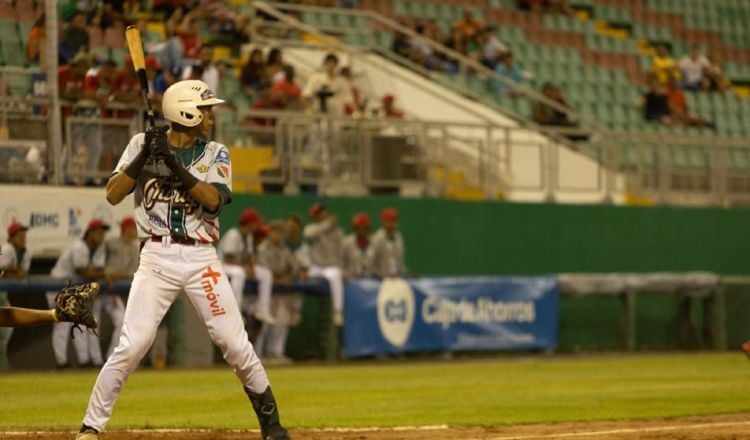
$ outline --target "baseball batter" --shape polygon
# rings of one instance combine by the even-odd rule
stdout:
[[[213,245],[219,238],[218,216],[223,206],[231,201],[231,165],[228,150],[224,145],[203,139],[213,124],[212,106],[222,103],[203,81],[188,80],[175,83],[165,91],[162,103],[163,116],[170,122],[171,128],[152,128],[132,138],[107,185],[107,200],[114,205],[120,203],[131,191],[135,191],[135,217],[143,247],[139,266],[132,283],[119,345],[99,373],[77,440],[96,440],[112,414],[115,402],[128,376],[136,367],[153,342],[158,325],[179,293],[184,292],[202,318],[214,343],[218,346],[244,387],[259,420],[262,440],[289,440],[288,432],[281,426],[277,406],[265,372],[248,339],[234,294]]]

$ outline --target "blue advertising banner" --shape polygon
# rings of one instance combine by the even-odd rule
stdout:
[[[405,279],[357,280],[346,284],[345,301],[344,353],[348,358],[378,354],[417,351],[543,349],[556,347],[558,335],[558,284],[555,276],[535,277],[473,277]]]

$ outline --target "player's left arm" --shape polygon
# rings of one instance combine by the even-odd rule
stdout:
[[[211,217],[218,216],[223,206],[231,202],[231,162],[228,149],[224,145],[216,144],[218,145],[212,162],[206,175],[206,181],[201,186],[208,203],[205,203],[190,191],[190,194],[198,200],[206,209],[206,214]]]
[[[26,327],[49,323],[57,322],[55,317],[54,310],[39,310],[25,309],[13,307],[0,307],[0,327]]]

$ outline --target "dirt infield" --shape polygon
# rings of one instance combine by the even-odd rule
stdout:
[[[750,439],[750,414],[727,415],[660,420],[580,423],[565,423],[550,425],[529,425],[488,428],[460,428],[446,427],[400,428],[384,429],[380,428],[344,429],[299,429],[292,432],[294,440],[363,440],[367,439],[382,440],[522,440],[567,439],[660,440],[733,440]],[[257,431],[218,431],[136,430],[132,431],[111,431],[101,436],[105,440],[154,440],[159,439],[182,440],[242,440],[259,438]],[[10,439],[69,440],[75,436],[70,432],[0,432],[0,437]]]

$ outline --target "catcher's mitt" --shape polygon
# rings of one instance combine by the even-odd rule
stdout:
[[[93,314],[93,303],[96,296],[100,290],[100,285],[94,282],[74,285],[72,287],[68,281],[68,285],[59,292],[55,299],[55,311],[58,320],[75,323],[73,327],[79,329],[81,324],[88,328],[96,330],[98,326],[96,319]]]

